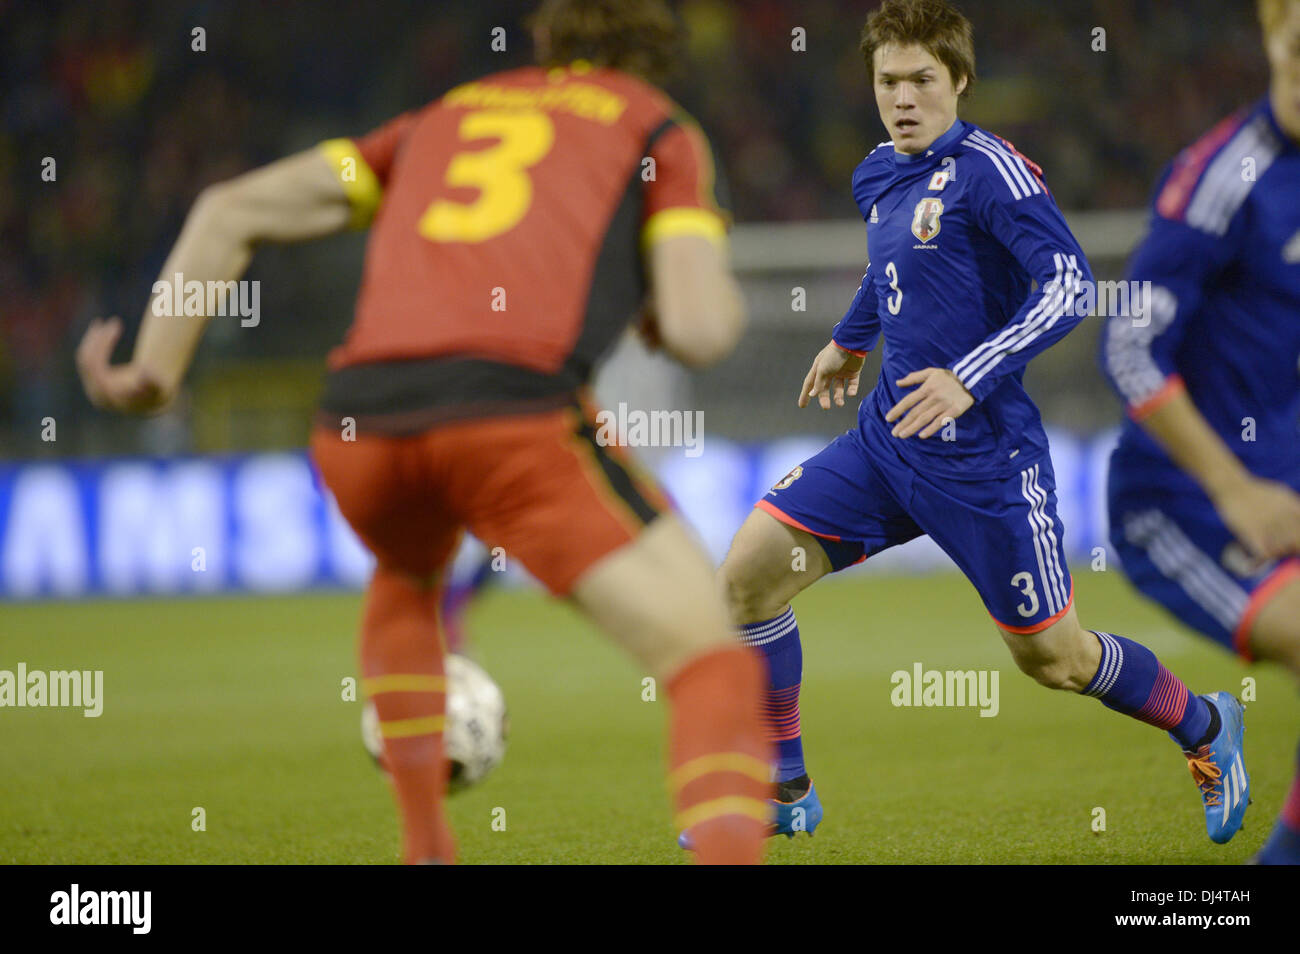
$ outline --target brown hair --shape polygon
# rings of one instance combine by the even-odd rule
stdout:
[[[1286,17],[1286,8],[1289,0],[1258,0],[1258,14],[1264,32],[1266,36],[1270,35],[1279,27]]]
[[[652,82],[659,82],[671,74],[682,59],[685,35],[682,26],[664,0],[545,0],[526,24],[532,29],[545,31],[549,47],[538,52],[542,67],[559,66],[580,59],[636,74]]]
[[[938,59],[948,70],[955,88],[964,76],[968,82],[962,96],[970,94],[976,78],[972,24],[969,20],[945,0],[887,0],[869,15],[861,35],[860,49],[869,72],[874,78],[874,53],[884,45],[919,45]]]

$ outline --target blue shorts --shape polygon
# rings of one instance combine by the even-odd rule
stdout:
[[[1111,465],[1108,487],[1110,538],[1128,578],[1143,595],[1163,606],[1179,620],[1249,660],[1249,631],[1260,609],[1277,589],[1300,575],[1300,559],[1256,561],[1242,549],[1202,491],[1184,486],[1185,481],[1165,480],[1148,469],[1124,468]],[[1169,489],[1176,482],[1176,493]]]
[[[1064,555],[1064,532],[1056,510],[1054,475],[1049,457],[1043,454],[1006,479],[963,481],[927,476],[906,463],[891,444],[898,439],[851,429],[781,479],[756,506],[786,524],[818,537],[835,571],[924,534],[930,536],[973,583],[993,619],[1002,629],[1017,633],[1038,633],[1064,616],[1072,601],[1072,582]]]

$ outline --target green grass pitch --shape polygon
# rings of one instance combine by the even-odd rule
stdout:
[[[770,863],[1241,863],[1263,843],[1290,779],[1297,723],[1297,694],[1281,670],[1246,667],[1135,596],[1115,573],[1083,573],[1076,580],[1081,621],[1141,639],[1197,691],[1241,690],[1243,677],[1255,677],[1257,700],[1248,704],[1246,746],[1255,799],[1243,831],[1226,847],[1208,842],[1198,797],[1179,751],[1162,733],[1105,709],[1094,700],[1048,691],[1017,672],[969,584],[954,574],[914,577],[863,576],[820,583],[796,602],[805,648],[803,719],[806,753],[828,814],[816,837],[770,841]],[[354,634],[361,598],[346,593],[299,596],[11,605],[0,609],[0,669],[103,669],[105,710],[97,720],[70,709],[0,709],[0,863],[392,863],[398,859],[398,827],[389,791],[359,741],[359,703],[342,701],[342,680],[355,675]],[[502,684],[511,710],[511,738],[505,763],[487,780],[449,803],[462,863],[681,863],[662,776],[666,697],[643,701],[643,674],[564,605],[518,590],[490,593],[472,609],[473,654]],[[1000,671],[1000,713],[981,719],[977,709],[893,707],[890,674],[919,662],[927,669]],[[195,807],[205,810],[206,831],[191,830]],[[1105,831],[1093,831],[1097,808],[1105,811]]]

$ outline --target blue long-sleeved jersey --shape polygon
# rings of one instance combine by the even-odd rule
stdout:
[[[1007,142],[960,119],[922,155],[897,154],[890,143],[881,144],[855,169],[852,191],[866,221],[870,264],[854,301],[831,335],[838,346],[862,355],[871,349],[883,331],[885,346],[881,376],[859,410],[859,426],[892,429],[883,416],[909,390],[894,383],[913,371],[944,366],[953,371],[977,401],[949,428],[949,437],[891,439],[909,463],[926,473],[965,480],[1008,476],[1048,450],[1039,413],[1021,384],[1027,362],[1066,334],[1084,315],[1075,313],[1075,297],[1081,283],[1093,281],[1088,263],[1036,169]]]
[[[1129,411],[1116,457],[1166,489],[1189,490],[1193,483],[1137,422],[1183,388],[1210,425],[1253,473],[1300,487],[1300,368],[1300,148],[1279,129],[1267,99],[1228,118],[1177,157],[1158,180],[1149,232],[1131,259],[1129,280],[1152,283],[1150,315],[1138,321],[1120,317],[1109,318],[1101,345],[1101,364]]]

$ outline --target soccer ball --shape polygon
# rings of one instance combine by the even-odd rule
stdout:
[[[502,691],[488,673],[476,663],[461,655],[449,654],[444,658],[447,689],[446,723],[443,736],[444,752],[449,762],[449,792],[454,793],[476,785],[501,762],[504,756],[508,729],[508,716]],[[369,699],[363,708],[361,724],[363,743],[380,768],[386,771],[377,710]]]

